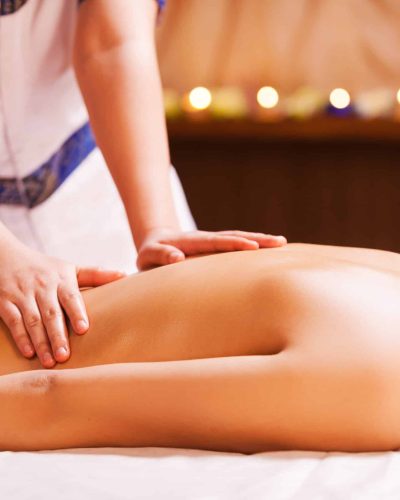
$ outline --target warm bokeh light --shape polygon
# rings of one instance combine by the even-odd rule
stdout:
[[[350,103],[351,100],[350,95],[345,89],[341,88],[336,88],[330,93],[329,100],[332,106],[338,109],[343,109],[347,107]]]
[[[212,94],[207,88],[203,87],[196,87],[190,91],[189,96],[189,101],[192,107],[197,110],[203,110],[209,107],[212,101]]]
[[[269,109],[274,108],[278,104],[279,100],[279,95],[276,89],[269,86],[267,86],[260,89],[257,94],[257,101],[261,107]]]
[[[210,108],[212,114],[215,118],[222,119],[235,119],[244,118],[248,113],[248,106],[245,92],[239,87],[227,86],[214,89],[212,93],[212,102]]]
[[[170,119],[175,118],[179,116],[181,112],[180,105],[180,98],[179,94],[176,90],[172,89],[164,89],[163,92],[164,104],[164,108],[166,117]]]
[[[397,100],[397,101],[400,105],[400,88],[397,92],[396,96]]]

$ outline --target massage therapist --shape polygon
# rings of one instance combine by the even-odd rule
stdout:
[[[105,267],[128,268],[126,261],[136,255],[132,239],[137,249],[137,268],[143,270],[184,260],[185,256],[208,252],[255,249],[285,244],[285,238],[255,233],[228,231],[214,233],[196,230],[175,172],[170,163],[161,87],[154,38],[157,18],[165,0],[0,0],[0,316],[8,327],[19,351],[28,359],[37,354],[44,367],[49,368],[68,359],[70,355],[65,316],[77,334],[84,334],[90,326],[79,287],[96,286],[121,278],[124,273],[92,267],[102,263]]]

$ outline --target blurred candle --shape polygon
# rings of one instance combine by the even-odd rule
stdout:
[[[400,90],[399,88],[396,94],[396,105],[394,113],[394,118],[396,121],[400,121]]]
[[[188,93],[184,95],[182,102],[182,108],[186,113],[189,118],[198,119],[205,119],[209,115],[208,111],[212,101],[212,95],[209,89],[205,87],[195,87]]]
[[[297,119],[299,120],[308,119],[322,111],[326,104],[326,98],[321,91],[307,86],[304,86],[299,88],[285,100],[285,109],[288,117]]]
[[[332,106],[338,109],[343,109],[350,105],[351,100],[350,95],[345,89],[341,88],[337,88],[333,90],[332,90],[329,97],[329,100]]]
[[[259,104],[262,108],[269,109],[276,107],[279,101],[279,94],[275,88],[268,86],[260,88],[257,94],[257,100]]]
[[[257,95],[257,99],[258,107],[256,115],[259,120],[264,121],[274,121],[278,120],[282,118],[282,111],[281,106],[279,106],[280,101],[280,97],[278,91],[274,87],[268,86],[264,86],[258,90]]]
[[[222,87],[212,91],[212,102],[210,106],[210,109],[213,116],[218,119],[237,119],[244,118],[248,113],[248,107],[246,97],[243,91],[237,87]]]
[[[351,106],[351,99],[350,95],[348,91],[342,88],[336,88],[331,91],[329,97],[329,101],[328,112],[333,115],[340,116],[346,116],[351,114],[353,110]]]
[[[383,88],[365,91],[359,94],[354,100],[354,107],[358,115],[367,119],[372,119],[382,117],[387,117],[391,115],[396,106],[396,95],[393,91],[393,89]]]
[[[212,101],[212,97],[211,93],[207,88],[203,87],[196,87],[190,91],[189,96],[189,101],[192,107],[196,110],[202,110],[207,109],[210,105]]]

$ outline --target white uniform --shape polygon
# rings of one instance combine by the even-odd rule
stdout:
[[[123,206],[101,153],[96,146],[88,124],[88,116],[71,65],[71,55],[78,0],[0,0],[0,218],[22,242],[47,254],[59,257],[81,265],[98,265],[129,271],[134,270],[135,251]],[[180,219],[184,230],[192,230],[195,226],[175,170],[171,166],[171,180]]]

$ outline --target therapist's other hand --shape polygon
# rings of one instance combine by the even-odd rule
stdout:
[[[70,263],[33,251],[17,241],[0,248],[0,316],[9,329],[19,351],[27,358],[32,358],[36,353],[43,367],[51,368],[58,362],[65,362],[70,356],[69,339],[64,314],[68,317],[73,330],[78,334],[83,334],[88,330],[89,324],[87,313],[79,288],[97,286],[116,280],[125,275],[115,271],[107,271],[96,268],[78,268]]]
[[[279,247],[287,244],[286,238],[282,236],[276,236],[259,233],[231,230],[215,232],[200,231],[178,232],[165,229],[159,229],[151,232],[144,241],[139,249],[137,261],[137,266],[139,270],[146,270],[155,267],[183,261],[187,256],[209,253],[224,252]]]

